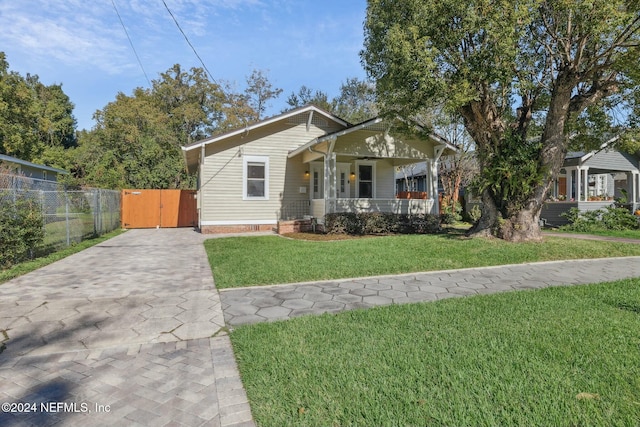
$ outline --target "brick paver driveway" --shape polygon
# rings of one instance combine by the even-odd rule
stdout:
[[[0,285],[0,402],[5,404],[0,415],[0,425],[247,425],[253,424],[245,393],[239,378],[230,343],[224,329],[224,319],[202,242],[204,237],[190,229],[131,230],[117,237],[29,274]]]

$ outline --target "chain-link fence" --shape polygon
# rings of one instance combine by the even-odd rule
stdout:
[[[120,227],[121,197],[119,191],[99,189],[69,190],[55,182],[29,178],[21,176],[8,174],[0,174],[0,204],[11,203],[16,204],[18,200],[28,200],[37,202],[37,206],[41,207],[44,226],[44,241],[42,249],[46,252],[70,245],[87,238],[101,235]]]

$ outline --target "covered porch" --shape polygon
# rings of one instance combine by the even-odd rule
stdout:
[[[399,136],[390,136],[389,125],[380,118],[376,118],[344,130],[315,139],[289,153],[289,161],[299,161],[303,163],[308,181],[308,214],[322,224],[327,213],[354,213],[373,212],[403,214],[439,214],[437,201],[438,161],[442,154],[452,152],[456,149],[444,140],[434,135],[423,138]],[[395,176],[396,170],[399,166],[425,161],[428,169],[426,198],[418,199],[403,199],[396,196]]]
[[[605,208],[614,204],[623,206],[634,212],[640,209],[640,164],[634,156],[613,149],[603,149],[597,152],[583,153],[568,153],[559,176],[554,181],[550,197],[543,208],[541,218],[551,225],[562,225],[568,222],[561,214],[573,208],[577,208],[582,212],[593,211]]]

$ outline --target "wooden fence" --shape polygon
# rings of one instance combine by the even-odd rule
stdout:
[[[195,227],[198,223],[198,215],[196,198],[197,192],[193,190],[161,190],[139,189],[124,189],[122,193],[122,228],[158,228]]]

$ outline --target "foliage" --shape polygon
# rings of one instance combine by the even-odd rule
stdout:
[[[432,120],[437,133],[458,149],[451,155],[443,156],[438,160],[439,168],[438,175],[443,188],[442,207],[443,212],[449,209],[457,221],[461,219],[462,206],[459,199],[462,188],[469,188],[472,181],[478,174],[477,162],[473,153],[474,149],[473,141],[464,127],[462,118],[457,115],[442,112]]]
[[[358,78],[348,78],[345,82],[341,84],[340,93],[332,102],[332,112],[339,117],[351,123],[359,123],[377,116],[378,112],[375,96],[375,85],[368,81],[359,80]]]
[[[569,221],[569,224],[560,228],[567,231],[586,232],[600,230],[635,230],[640,229],[640,219],[636,216],[630,213],[628,209],[621,207],[610,206],[604,209],[582,212],[577,208],[572,208],[561,215]]]
[[[248,99],[248,103],[252,108],[256,115],[253,119],[255,122],[260,121],[267,107],[269,100],[276,98],[281,94],[283,90],[279,88],[274,88],[263,71],[259,70],[254,70],[251,75],[247,79],[247,88],[245,89],[245,93]]]
[[[246,97],[226,93],[221,86],[209,80],[203,69],[193,68],[186,72],[178,63],[152,82],[152,89],[136,88],[131,96],[119,93],[114,101],[95,113],[96,126],[91,131],[79,133],[79,147],[73,151],[71,169],[81,183],[104,188],[193,188],[196,178],[187,174],[180,146],[249,122],[255,117],[255,112],[248,106]]]
[[[14,199],[12,192],[3,190],[0,194],[0,268],[4,269],[28,259],[33,258],[37,247],[44,241],[44,221],[40,201],[29,198],[18,197]]]
[[[486,191],[490,194],[503,218],[508,218],[525,208],[534,189],[544,181],[544,169],[536,162],[530,160],[540,158],[542,146],[539,140],[524,140],[510,132],[506,132],[502,141],[490,150],[481,151],[477,153],[480,161],[484,166],[473,181],[472,188],[478,195]]]
[[[367,73],[377,81],[376,90],[383,113],[408,119],[423,114],[431,108],[462,115],[467,130],[474,140],[480,173],[478,188],[482,189],[483,215],[473,232],[494,235],[512,240],[541,239],[538,218],[553,178],[558,174],[568,147],[594,148],[618,134],[619,140],[631,145],[640,110],[639,84],[640,36],[639,3],[620,0],[597,0],[588,2],[523,0],[512,1],[402,0],[397,1],[369,0],[365,27],[365,46],[362,57]]]
[[[480,219],[481,215],[481,211],[480,207],[476,204],[467,212],[468,219],[472,224],[477,222]]]
[[[331,111],[332,107],[327,94],[321,91],[317,90],[315,92],[310,88],[304,85],[299,90],[297,94],[292,92],[288,98],[286,103],[291,107],[284,111],[290,110],[312,104],[319,108],[323,109],[327,111]]]
[[[440,223],[450,225],[461,219],[461,216],[456,215],[450,212],[444,212],[440,214]]]
[[[325,232],[331,234],[368,235],[392,234],[396,233],[409,234],[417,234],[436,233],[440,231],[440,221],[438,217],[430,214],[418,215],[413,215],[385,213],[333,213],[325,215]]]
[[[285,111],[311,104],[330,112],[350,123],[359,123],[377,116],[379,112],[375,97],[375,87],[371,82],[359,80],[358,78],[348,78],[345,82],[341,84],[340,93],[337,97],[330,99],[326,93],[321,91],[314,91],[308,87],[303,85],[297,93],[292,93],[286,101],[290,108]]]
[[[0,51],[0,153],[17,157],[23,160],[38,162],[50,150],[73,147],[76,143],[75,132],[76,121],[72,114],[73,106],[68,97],[63,91],[61,85],[54,84],[47,86],[40,82],[38,76],[28,74],[24,77],[17,73],[9,71],[9,66],[4,53]],[[49,164],[53,166],[61,166],[57,164]]]

